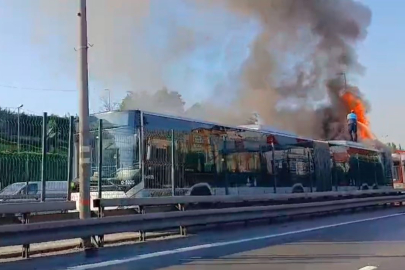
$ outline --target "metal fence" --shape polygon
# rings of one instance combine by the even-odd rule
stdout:
[[[224,134],[213,134],[204,130],[183,131],[149,129],[137,130],[128,126],[113,126],[100,120],[91,122],[90,131],[91,161],[91,174],[90,181],[92,198],[133,197],[148,197],[182,195],[239,195],[281,192],[293,192],[294,184],[299,183],[310,191],[315,188],[314,177],[315,171],[311,149],[300,147],[278,150],[273,150],[266,140],[241,138]],[[42,199],[53,197],[76,200],[79,183],[77,178],[79,160],[78,137],[72,117],[38,116],[18,115],[9,113],[0,117],[0,182],[1,186],[0,199],[9,196],[24,198],[35,196]],[[381,176],[382,172],[377,159],[367,160],[356,159],[356,166],[350,163],[351,172],[345,172],[346,165],[334,164],[332,182],[336,185],[355,179],[357,184],[369,181],[371,187]]]
[[[0,126],[0,199],[6,197],[16,197],[21,198],[30,197],[41,197],[42,183],[48,182],[44,191],[49,191],[49,196],[53,196],[57,193],[66,194],[67,187],[65,183],[56,183],[59,182],[67,182],[68,172],[69,138],[69,134],[72,133],[70,126],[70,121],[68,117],[63,118],[55,116],[48,116],[45,112],[43,116],[35,116],[1,111]],[[65,186],[63,190],[61,185]]]

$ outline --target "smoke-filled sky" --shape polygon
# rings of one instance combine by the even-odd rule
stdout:
[[[288,99],[288,106],[307,100],[322,100],[327,92],[325,81],[332,78],[335,73],[343,71],[348,74],[349,83],[359,87],[371,104],[371,122],[373,129],[378,136],[389,136],[386,140],[405,143],[405,129],[389,117],[398,113],[405,93],[401,78],[405,75],[404,56],[401,49],[405,43],[405,35],[401,27],[405,22],[400,12],[405,6],[403,0],[360,0],[367,8],[351,1],[264,0],[166,0],[162,1],[88,0],[89,42],[94,45],[89,51],[90,69],[91,109],[97,112],[99,99],[105,88],[111,89],[113,99],[118,101],[128,91],[153,91],[165,86],[181,93],[189,106],[198,101],[207,100],[217,103],[238,104],[241,109],[258,111],[269,122],[275,121],[274,116],[275,100]],[[68,112],[75,113],[77,109],[77,94],[73,91],[50,91],[23,89],[30,88],[76,90],[77,63],[74,48],[77,42],[76,1],[70,0],[0,0],[0,57],[2,64],[0,68],[0,106],[13,107],[23,103],[25,109],[38,113],[44,110],[61,114]],[[8,88],[14,85],[20,89]]]

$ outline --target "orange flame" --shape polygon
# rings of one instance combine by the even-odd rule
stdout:
[[[358,118],[358,134],[359,138],[363,140],[366,139],[373,139],[375,138],[370,129],[370,124],[368,118],[366,114],[366,107],[363,101],[359,97],[354,94],[350,92],[345,92],[341,97],[344,104],[346,108],[347,113],[350,113],[351,110],[354,110]]]

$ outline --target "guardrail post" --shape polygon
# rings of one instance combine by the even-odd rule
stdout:
[[[74,150],[73,152],[74,138],[74,118],[72,115],[69,120],[69,136],[68,141],[68,168],[67,183],[68,181],[67,190],[67,200],[69,201],[71,200],[71,196],[72,188],[71,188],[73,176],[73,158]]]
[[[48,121],[46,112],[43,113],[42,133],[42,160],[41,165],[42,169],[41,172],[41,188],[42,186],[41,193],[41,202],[45,201],[46,193],[46,173],[47,167],[46,165],[47,161],[46,157],[47,153],[47,126]]]
[[[180,235],[185,236],[187,235],[187,228],[184,226],[180,226],[179,231],[180,229]],[[185,211],[185,205],[181,204],[178,204],[178,209],[181,211]]]
[[[146,232],[144,231],[139,231],[139,242],[145,242],[146,240]]]
[[[22,257],[25,258],[29,258],[30,252],[30,244],[23,244],[22,247]],[[22,213],[22,221],[21,219],[22,224],[28,224],[29,222],[29,217],[30,213]]]
[[[137,233],[139,233],[139,241],[142,242],[146,241],[146,232],[141,230]],[[138,209],[139,214],[145,214],[146,212],[144,206],[140,205],[142,206],[139,206],[139,211]]]

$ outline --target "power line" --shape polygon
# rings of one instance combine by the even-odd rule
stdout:
[[[8,85],[6,85],[0,84],[0,87],[4,88],[8,88],[20,90],[27,90],[42,91],[59,92],[76,92],[76,90],[68,89],[57,89],[45,88],[41,88],[23,87],[19,87]]]

